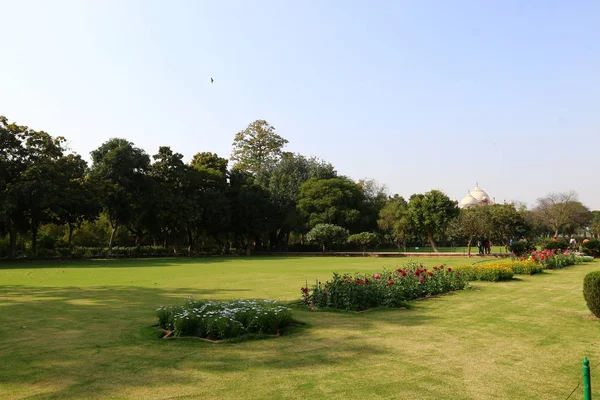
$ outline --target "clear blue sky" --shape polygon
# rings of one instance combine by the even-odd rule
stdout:
[[[55,1],[0,0],[0,51],[0,113],[21,124],[67,137],[72,149],[88,158],[88,153],[110,137],[125,137],[154,155],[159,145],[169,145],[189,158],[198,151],[211,151],[229,157],[233,135],[255,119],[266,119],[290,142],[287,150],[317,156],[333,163],[339,172],[356,179],[370,177],[387,185],[390,190],[406,196],[436,188],[459,200],[477,182],[498,201],[513,199],[531,203],[548,192],[575,190],[584,204],[600,210],[599,154],[600,146],[600,1],[286,1]]]

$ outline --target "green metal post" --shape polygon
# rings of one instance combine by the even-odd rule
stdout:
[[[590,371],[589,362],[587,358],[584,358],[583,365],[583,380],[584,396],[584,400],[592,400],[591,387],[591,376]]]

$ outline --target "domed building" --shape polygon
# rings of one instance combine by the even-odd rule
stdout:
[[[490,201],[490,196],[482,189],[477,185],[474,189],[473,189],[460,201],[459,206],[461,208],[470,208],[474,207],[490,205],[495,204],[491,199]]]

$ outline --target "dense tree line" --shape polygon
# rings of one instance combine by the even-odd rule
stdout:
[[[406,248],[409,244],[428,243],[437,251],[438,243],[469,244],[477,235],[488,235],[503,243],[516,236],[570,234],[583,230],[597,235],[600,231],[600,217],[578,202],[573,194],[551,195],[541,200],[535,210],[518,209],[512,206],[500,205],[460,211],[456,203],[437,190],[411,196],[407,201],[399,195],[390,196],[385,188],[372,180],[355,181],[337,173],[333,165],[322,160],[284,151],[287,140],[277,134],[273,127],[263,120],[256,121],[235,135],[231,161],[210,152],[198,152],[188,164],[180,154],[163,145],[152,156],[122,137],[110,139],[91,152],[91,164],[67,149],[65,139],[10,122],[4,117],[0,117],[0,251],[4,256],[13,257],[25,251],[34,256],[40,251],[40,240],[44,249],[71,249],[74,245],[106,247],[109,255],[114,245],[129,246],[153,245],[189,253],[209,251],[225,254],[233,247],[239,252],[284,250],[313,243],[320,248],[344,241],[350,236],[349,243],[364,250],[375,243]]]

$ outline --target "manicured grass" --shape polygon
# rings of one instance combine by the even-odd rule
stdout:
[[[439,247],[438,251],[443,253],[448,252],[467,253],[469,248],[465,246],[463,247]],[[411,252],[424,253],[432,253],[434,252],[433,248],[429,247],[407,247],[406,251],[410,253]],[[404,252],[403,248],[378,248],[371,251],[388,252]],[[490,250],[492,254],[493,253],[502,253],[506,252],[505,246],[492,246]],[[475,244],[471,248],[471,254],[478,254],[478,248]]]
[[[600,362],[600,321],[590,319],[582,294],[583,278],[587,272],[600,269],[600,263],[596,262],[501,283],[473,283],[473,289],[411,303],[409,310],[373,310],[361,314],[338,312],[310,312],[295,307],[294,317],[308,324],[281,338],[215,345],[195,340],[160,340],[153,327],[156,306],[180,303],[187,295],[217,299],[251,298],[298,299],[305,280],[327,279],[333,271],[372,271],[402,263],[408,259],[364,258],[248,258],[174,259],[0,264],[0,399],[62,399],[174,399],[385,398],[418,399],[564,399],[580,381],[581,361],[586,355],[594,366]],[[449,266],[465,263],[465,259],[421,259],[428,267],[445,262]],[[596,396],[600,396],[600,384],[592,384]],[[571,399],[581,399],[580,389]]]

